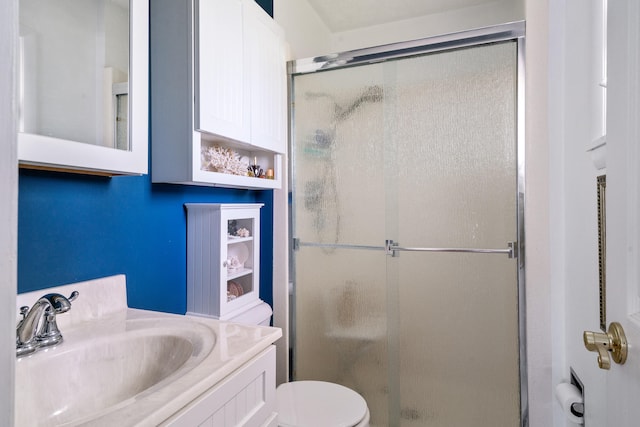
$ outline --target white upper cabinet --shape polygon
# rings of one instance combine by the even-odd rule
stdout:
[[[251,141],[250,114],[251,95],[248,74],[249,69],[243,34],[243,0],[197,0],[195,17],[196,23],[196,37],[194,37],[196,55],[195,78],[196,111],[195,118],[195,129],[247,143]]]
[[[252,0],[158,0],[151,3],[152,177],[154,182],[162,182],[249,188],[281,188],[282,154],[286,152],[287,138],[286,89],[286,66],[283,30]],[[247,166],[254,166],[259,177],[248,176]]]
[[[286,100],[287,94],[286,63],[283,32],[265,12],[252,1],[252,7],[246,7],[244,18],[245,38],[245,48],[249,58],[251,98],[251,137],[254,144],[281,153],[285,153],[287,142],[287,119]]]

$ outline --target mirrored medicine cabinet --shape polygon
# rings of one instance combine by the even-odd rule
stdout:
[[[19,88],[19,115],[18,158],[21,167],[108,175],[131,174],[146,174],[148,169],[148,90],[149,0],[66,0],[54,2],[46,0],[20,0]]]

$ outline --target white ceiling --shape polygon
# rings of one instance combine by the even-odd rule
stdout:
[[[333,32],[339,32],[411,18],[424,15],[435,14],[451,10],[475,6],[494,2],[496,0],[307,0],[327,26]]]

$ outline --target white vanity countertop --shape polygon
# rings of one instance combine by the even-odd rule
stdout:
[[[164,386],[162,382],[158,384],[159,388],[153,387],[137,395],[135,404],[106,414],[104,419],[94,419],[91,425],[117,426],[140,425],[155,426],[171,416],[247,362],[282,336],[280,328],[248,326],[193,316],[183,316],[139,310],[129,309],[127,313],[127,320],[138,319],[146,319],[159,321],[187,319],[205,326],[215,332],[216,342],[211,352],[202,362],[189,371]]]
[[[16,401],[17,421],[26,420],[42,402],[30,402],[26,390],[19,390],[22,383],[27,390],[33,384],[48,384],[46,370],[34,367],[47,365],[47,358],[64,356],[65,352],[83,357],[81,348],[89,348],[93,345],[101,345],[109,352],[108,346],[104,346],[114,336],[114,342],[125,333],[146,334],[146,330],[162,334],[166,331],[177,336],[205,336],[204,341],[198,341],[196,352],[201,353],[195,361],[185,363],[183,367],[154,385],[121,402],[65,425],[118,426],[155,426],[174,414],[275,342],[282,334],[279,328],[242,325],[203,317],[187,316],[126,308],[122,301],[126,294],[123,275],[19,295],[18,305],[31,304],[45,293],[58,292],[68,296],[75,289],[81,293],[69,312],[59,315],[58,323],[65,341],[60,345],[18,360],[16,366]],[[99,400],[104,383],[87,378],[82,380],[82,396],[93,396]],[[131,363],[145,359],[138,354]],[[126,366],[120,370],[127,371],[130,367]],[[105,303],[105,298],[113,303]]]

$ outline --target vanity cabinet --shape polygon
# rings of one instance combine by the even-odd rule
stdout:
[[[245,364],[215,386],[204,393],[178,413],[160,425],[164,427],[193,426],[238,427],[277,427],[275,372],[275,346],[271,346]]]
[[[262,204],[205,204],[186,204],[187,216],[187,314],[211,317],[222,320],[227,320],[262,302],[259,298],[260,241],[260,211]]]
[[[286,150],[287,139],[286,86],[286,63],[283,30],[252,0],[159,0],[151,3],[151,111],[152,181],[159,182],[250,188],[281,188],[282,155]],[[213,149],[221,152],[222,162],[250,165],[258,164],[266,177],[269,169],[273,170],[273,179],[247,176],[246,170],[236,167],[234,175],[202,153]]]

